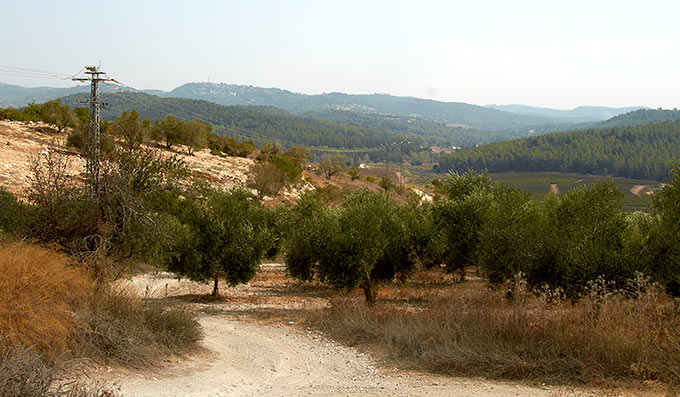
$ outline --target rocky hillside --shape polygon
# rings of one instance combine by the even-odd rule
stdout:
[[[24,196],[30,181],[32,158],[53,150],[65,155],[69,163],[67,173],[82,182],[85,169],[85,159],[78,153],[65,146],[66,138],[66,133],[57,134],[55,129],[44,123],[28,123],[4,120],[0,122],[0,186],[19,196]],[[163,151],[168,155],[177,155],[184,161],[191,173],[191,178],[199,178],[204,179],[214,185],[226,188],[234,186],[244,186],[248,177],[248,171],[254,161],[250,159],[237,157],[223,157],[211,155],[207,149],[189,156],[184,148],[180,147],[177,152]]]

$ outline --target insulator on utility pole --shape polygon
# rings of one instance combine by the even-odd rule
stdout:
[[[91,194],[99,200],[100,188],[100,114],[101,104],[99,98],[99,82],[106,81],[115,81],[114,79],[102,77],[106,73],[99,70],[99,66],[86,66],[84,74],[90,74],[90,77],[82,78],[72,78],[73,81],[87,82],[91,82],[91,96],[88,102],[90,106],[90,118],[88,131],[87,148],[87,163],[86,168],[90,181]]]

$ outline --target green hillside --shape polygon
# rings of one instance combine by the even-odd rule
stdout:
[[[454,153],[441,155],[438,169],[442,171],[455,170],[460,171],[470,168],[479,170],[486,169],[493,173],[510,171],[529,172],[572,172],[599,175],[606,175],[662,181],[669,179],[669,164],[680,157],[680,120],[675,120],[652,124],[551,134],[541,136],[494,143],[474,148],[463,149]]]
[[[415,146],[424,144],[422,137],[380,129],[344,124],[312,117],[297,116],[277,108],[252,106],[224,106],[205,101],[175,98],[163,98],[139,92],[127,92],[123,93],[105,93],[101,95],[101,101],[109,104],[102,112],[102,119],[112,120],[125,111],[137,109],[142,118],[159,119],[171,114],[183,120],[203,120],[213,125],[216,132],[226,136],[231,136],[244,140],[252,140],[262,143],[278,143],[283,146],[298,144],[307,146],[354,149],[378,147],[382,144],[398,140],[410,140]],[[87,99],[87,94],[76,94],[64,98],[64,102],[73,106],[84,106],[77,103]]]
[[[592,128],[608,128],[619,127],[629,125],[640,125],[661,122],[671,120],[675,120],[680,118],[680,110],[674,109],[670,110],[666,109],[641,109],[623,114],[611,118],[607,120],[593,125]]]
[[[304,115],[333,121],[348,124],[387,130],[398,133],[421,136],[427,142],[433,145],[460,146],[473,146],[477,144],[484,144],[496,141],[511,139],[519,136],[508,132],[490,131],[483,131],[475,129],[452,126],[415,117],[410,117],[371,113],[366,113],[338,110],[327,110],[305,113]]]
[[[200,99],[226,105],[248,104],[253,105],[274,106],[295,113],[301,113],[331,110],[341,110],[368,113],[381,113],[407,117],[414,116],[445,124],[457,124],[475,129],[502,131],[506,130],[527,133],[530,129],[541,130],[543,126],[565,121],[537,116],[516,114],[460,102],[445,102],[409,97],[399,97],[385,94],[353,95],[341,93],[332,93],[316,95],[305,95],[275,88],[266,88],[226,84],[204,83],[187,83],[169,92],[165,96]]]

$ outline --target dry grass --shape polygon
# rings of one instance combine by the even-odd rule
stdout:
[[[154,365],[162,354],[176,354],[184,352],[195,346],[202,334],[194,315],[181,307],[172,306],[168,303],[156,300],[145,300],[123,290],[108,289],[93,297],[89,303],[88,310],[79,313],[80,325],[77,331],[77,341],[72,347],[78,356],[85,356],[100,362],[118,364],[130,367],[140,367]]]
[[[115,290],[106,286],[94,287],[86,272],[73,265],[67,256],[49,249],[22,243],[0,242],[0,389],[3,395],[105,396],[112,395],[109,391],[82,387],[76,384],[69,384],[60,389],[58,376],[66,360],[74,358],[88,358],[97,362],[137,367],[152,365],[164,354],[179,353],[195,347],[202,334],[193,314],[179,306],[156,300],[146,300],[120,290]]]
[[[116,394],[111,390],[94,385],[86,386],[77,382],[61,380],[57,369],[45,363],[41,354],[31,347],[6,343],[6,338],[0,335],[0,389],[2,397],[111,397]]]
[[[369,307],[358,297],[332,299],[330,308],[311,316],[308,323],[348,343],[375,348],[412,367],[439,373],[496,378],[530,380],[554,383],[593,383],[619,381],[658,381],[673,385],[680,384],[680,304],[655,287],[637,288],[637,299],[621,293],[606,293],[602,288],[574,305],[563,300],[556,300],[553,293],[545,293],[539,296],[516,292],[514,302],[507,301],[506,291],[488,291],[481,282],[471,282],[458,287],[413,289],[404,296],[394,287],[384,289],[377,306]]]
[[[36,347],[40,351],[54,359],[56,354],[65,351],[68,341],[76,326],[76,320],[73,309],[79,305],[89,296],[91,285],[86,275],[71,265],[68,256],[40,247],[17,243],[0,245],[0,332],[8,337],[8,341]]]

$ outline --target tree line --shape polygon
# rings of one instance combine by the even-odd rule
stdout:
[[[453,153],[441,155],[438,167],[440,171],[463,171],[467,169],[486,170],[493,172],[520,171],[538,172],[553,171],[615,176],[663,181],[668,180],[671,173],[670,163],[677,160],[680,150],[680,119],[651,124],[553,134],[502,142],[498,142],[483,146],[465,149]]]
[[[530,200],[528,194],[492,180],[488,173],[451,173],[438,184],[438,197],[430,204],[414,196],[405,202],[385,192],[351,191],[329,204],[322,190],[306,192],[297,203],[270,208],[264,206],[258,196],[241,187],[225,190],[202,182],[186,183],[188,171],[179,157],[161,155],[157,148],[139,144],[135,130],[145,124],[131,112],[113,122],[109,128],[122,138],[111,141],[112,147],[103,153],[104,163],[99,199],[66,175],[66,159],[53,151],[32,159],[32,183],[27,192],[28,202],[23,202],[5,191],[0,191],[0,226],[1,230],[47,242],[56,242],[75,255],[91,258],[96,272],[106,273],[107,266],[139,259],[194,280],[213,282],[216,295],[220,279],[231,285],[248,282],[256,273],[263,258],[283,254],[289,275],[303,281],[315,280],[341,290],[362,289],[368,303],[374,302],[381,283],[408,279],[421,269],[442,268],[464,280],[467,268],[474,266],[495,287],[521,274],[532,288],[547,285],[576,300],[589,284],[603,279],[625,288],[626,282],[642,273],[665,285],[672,294],[680,295],[680,169],[674,167],[672,181],[654,196],[654,213],[624,213],[621,202],[622,195],[611,181],[547,197],[542,203]],[[296,161],[304,161],[305,153],[300,150],[279,151],[266,150],[261,162],[299,176]]]

